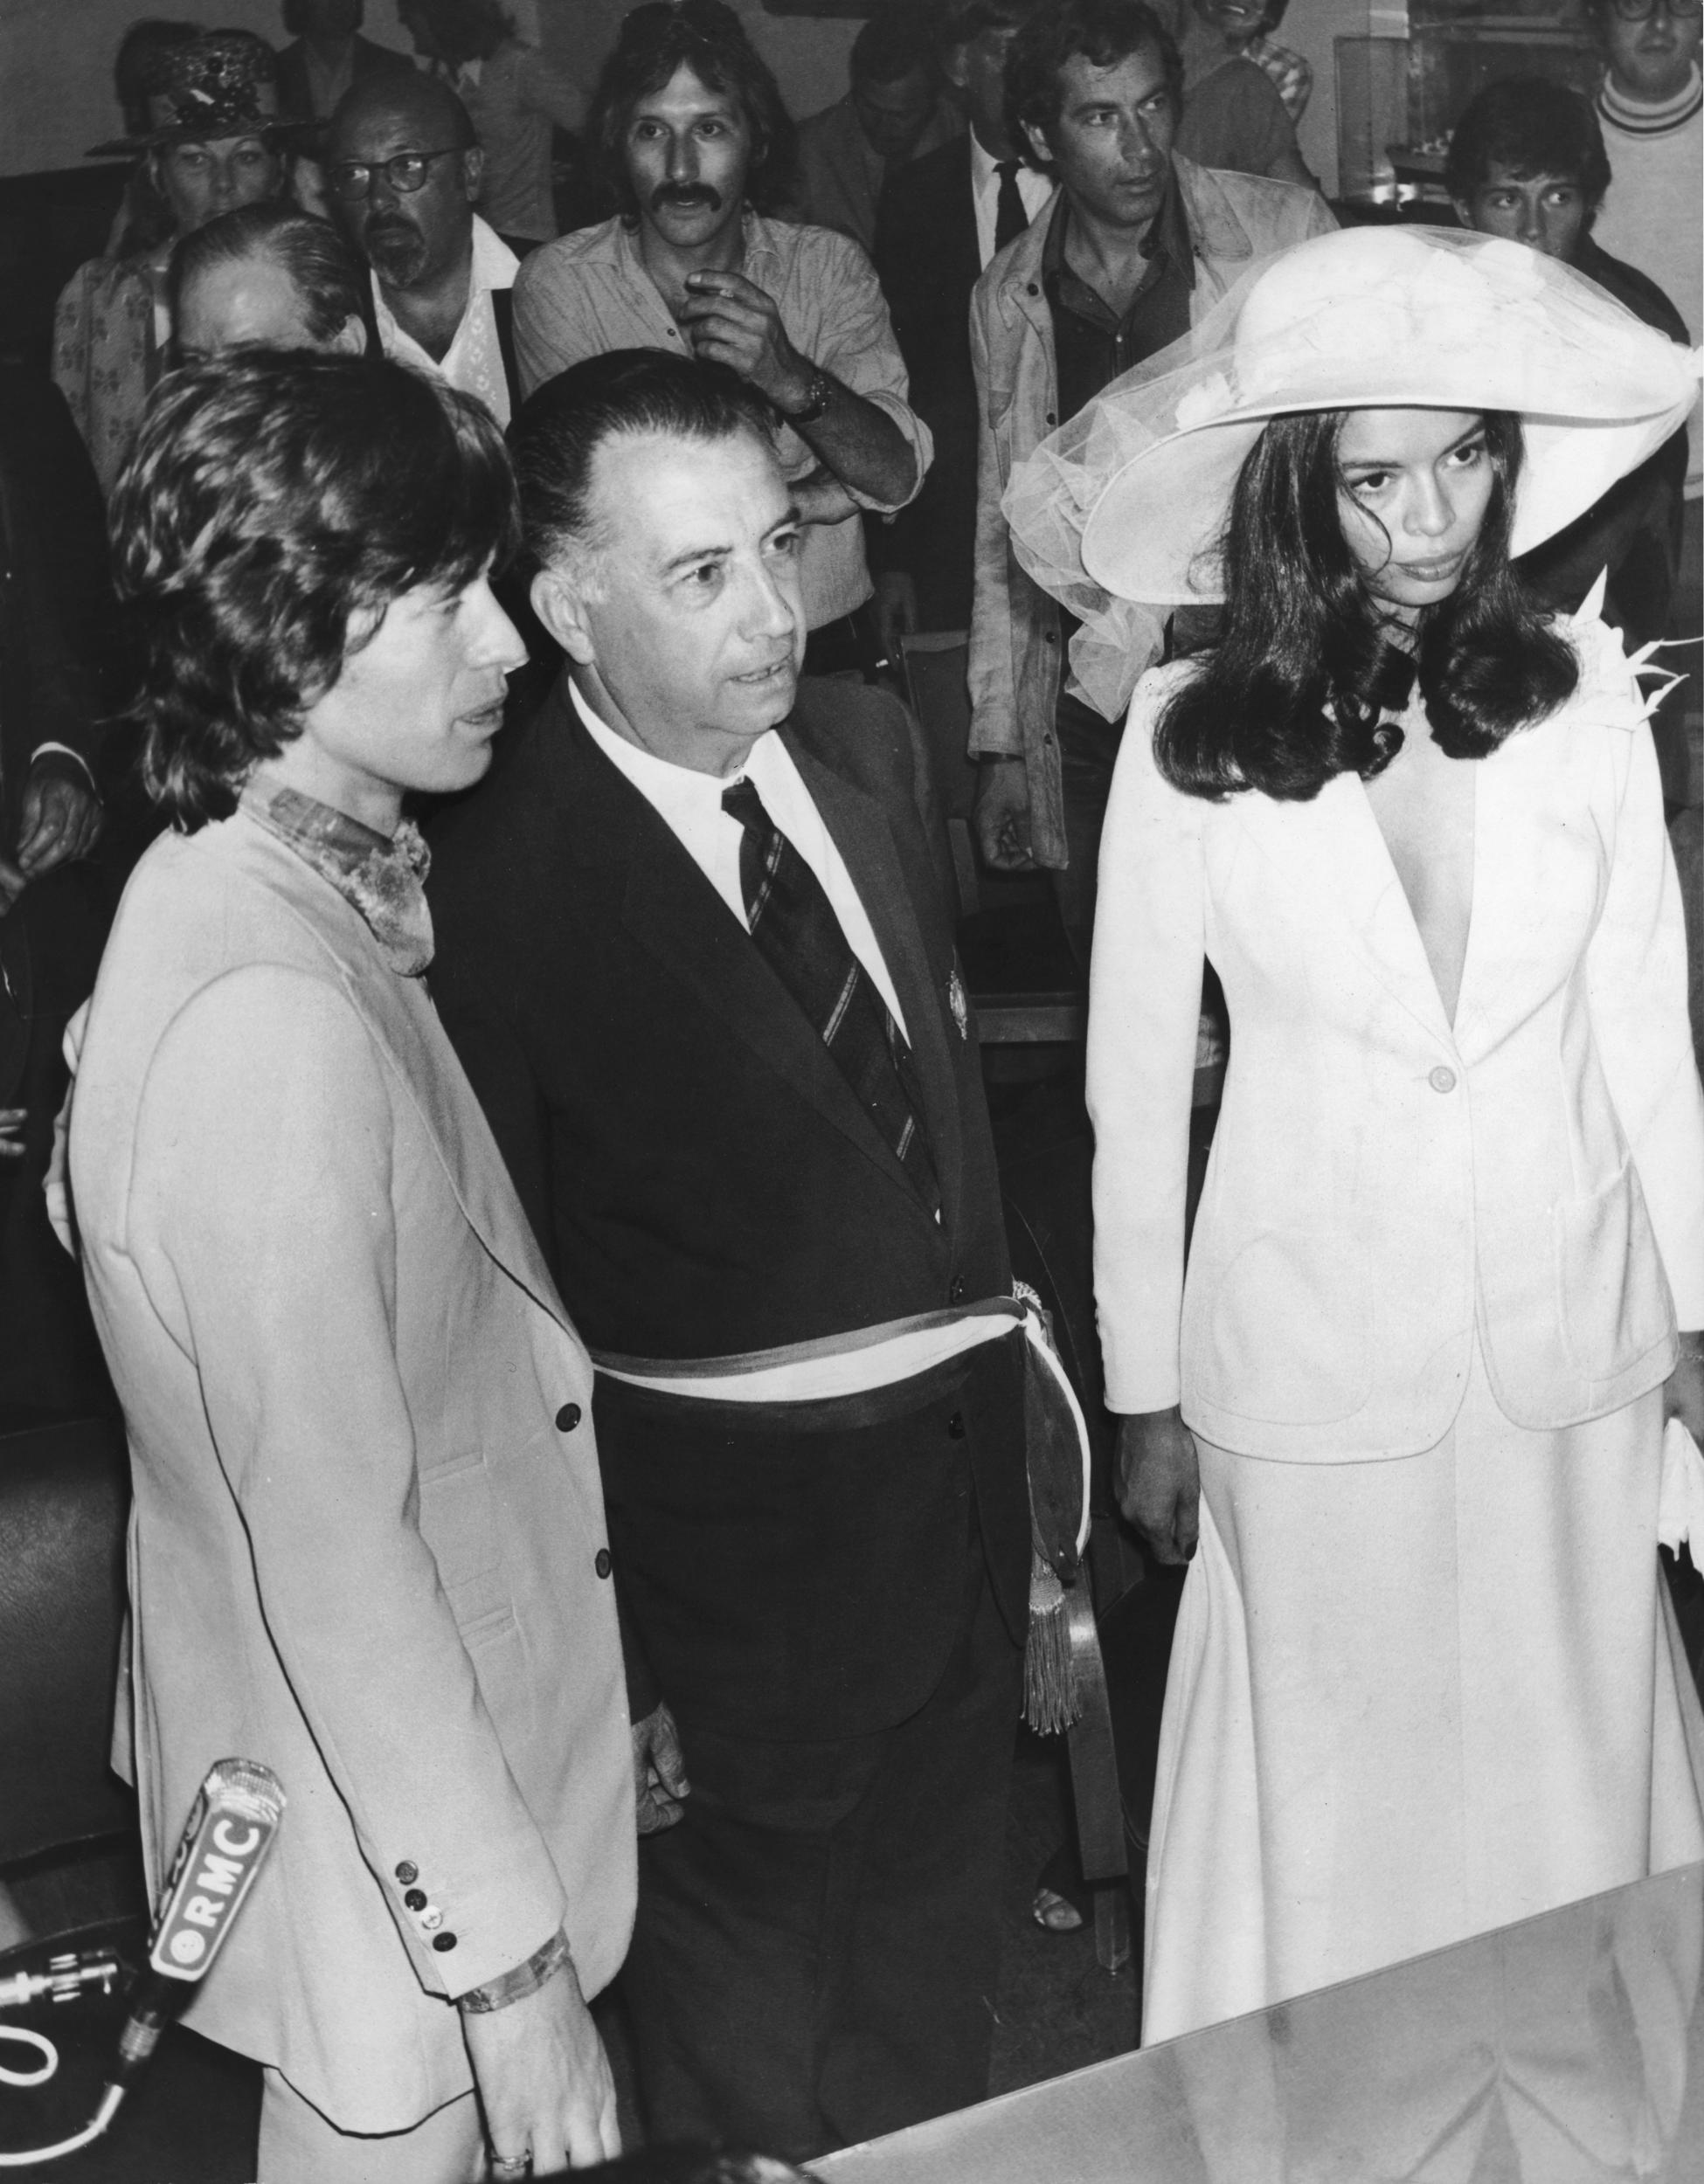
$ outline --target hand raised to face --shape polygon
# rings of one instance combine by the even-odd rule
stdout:
[[[814,371],[789,340],[774,300],[756,284],[736,272],[710,270],[691,273],[686,278],[687,299],[676,314],[697,357],[730,365],[784,411],[802,408],[809,398]]]

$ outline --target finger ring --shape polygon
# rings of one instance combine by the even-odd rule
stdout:
[[[530,2152],[509,2157],[493,2155],[490,2165],[494,2174],[503,2176],[515,2176],[523,2174],[530,2167],[532,2157]]]

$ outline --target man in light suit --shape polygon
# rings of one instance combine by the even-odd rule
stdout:
[[[658,1768],[686,1798],[680,1823],[647,1841],[628,1992],[651,2128],[661,2137],[718,2135],[800,2159],[986,2095],[998,1892],[1029,1572],[1020,1358],[1000,1308],[1010,1275],[976,1041],[915,793],[904,709],[883,692],[798,678],[804,639],[800,523],[761,402],[729,368],[632,349],[584,361],[533,395],[514,429],[537,613],[569,653],[569,670],[498,773],[433,835],[434,994],[599,1371],[599,1432],[626,1616],[634,1716],[651,1719],[659,1694],[679,1727]]]
[[[482,774],[520,645],[486,581],[513,524],[512,482],[496,430],[479,404],[394,366],[340,357],[254,356],[185,369],[146,425],[114,501],[121,587],[150,630],[143,694],[150,784],[187,827],[155,843],[126,891],[90,1011],[70,1130],[73,1190],[95,1317],[128,1423],[135,1492],[130,1547],[134,1697],[119,1726],[133,1752],[149,1878],[156,1885],[209,1763],[235,1752],[272,1766],[289,1798],[278,1845],[190,2021],[266,2067],[258,2172],[272,2184],[460,2184],[488,2149],[498,2176],[586,2163],[617,2151],[613,2084],[586,2004],[622,1959],[634,1896],[633,1773],[592,1429],[590,1370],[421,982],[432,950],[419,837],[400,817],[405,791],[455,790]]]

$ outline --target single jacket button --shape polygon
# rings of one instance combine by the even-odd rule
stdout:
[[[594,1569],[599,1579],[605,1579],[610,1576],[613,1566],[613,1559],[608,1548],[599,1548],[594,1559]]]
[[[1430,1071],[1428,1081],[1433,1089],[1441,1094],[1446,1094],[1454,1089],[1457,1081],[1455,1073],[1447,1067],[1440,1065]]]
[[[442,1953],[453,1951],[457,1945],[457,1938],[453,1932],[440,1932],[433,1936],[432,1946],[434,1951]]]
[[[441,1926],[443,1922],[443,1912],[435,1906],[428,1904],[420,1915],[420,1924],[426,1932],[433,1932]]]
[[[955,1440],[965,1439],[966,1429],[963,1413],[955,1413],[947,1420],[947,1430],[950,1437]]]
[[[555,1423],[559,1432],[569,1433],[576,1429],[581,1420],[582,1414],[581,1406],[569,1401],[562,1406],[556,1414]]]
[[[962,1277],[955,1276],[951,1282],[949,1293],[949,1302],[953,1304],[957,1304],[962,1301],[965,1292],[965,1283]]]
[[[425,1892],[417,1887],[410,1887],[405,1894],[404,1900],[406,1908],[412,1911],[420,1911],[426,1907],[428,1900]]]
[[[395,1869],[395,1878],[405,1886],[412,1885],[419,1877],[417,1865],[408,1860],[398,1863]]]

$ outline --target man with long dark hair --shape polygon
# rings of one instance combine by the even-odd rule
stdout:
[[[971,639],[972,754],[984,764],[977,818],[982,854],[999,869],[1040,866],[1052,872],[1068,933],[1084,957],[1092,919],[1097,845],[1120,730],[1065,686],[1063,655],[1076,624],[1032,584],[1011,556],[1000,499],[1016,464],[1116,377],[1179,337],[1257,258],[1334,225],[1318,193],[1276,182],[1199,167],[1173,149],[1181,105],[1181,65],[1174,42],[1143,0],[1047,0],[1021,29],[1007,61],[1007,89],[1015,128],[1029,156],[1060,178],[1052,214],[1028,229],[984,273],[972,303],[972,349],[981,402],[976,584]]]
[[[143,855],[121,907],[91,1008],[71,1119],[70,1165],[88,1288],[129,1438],[136,1507],[132,1544],[133,1676],[118,1732],[134,1763],[149,1876],[157,1882],[208,1766],[223,1753],[263,1756],[288,1796],[281,1837],[191,2021],[265,2067],[258,2174],[283,2184],[465,2184],[488,2148],[498,2177],[587,2164],[618,2150],[613,2084],[585,2001],[612,1977],[626,1948],[634,1892],[632,1766],[592,1421],[591,1372],[422,981],[433,952],[422,842],[400,812],[405,793],[461,789],[483,774],[521,645],[488,584],[514,532],[514,487],[499,434],[478,404],[386,363],[263,352],[184,369],[155,404],[114,502],[120,590],[142,638],[146,778],[177,823]]]
[[[569,235],[530,256],[516,284],[515,328],[522,378],[529,391],[574,362],[613,349],[641,346],[729,363],[780,413],[782,457],[806,530],[801,567],[814,669],[874,663],[873,628],[861,612],[871,592],[857,510],[894,511],[915,497],[932,450],[931,436],[909,407],[904,370],[873,270],[861,249],[843,235],[767,217],[784,199],[793,165],[793,134],[775,81],[723,0],[682,0],[633,10],[599,84],[587,128],[592,150],[620,211],[601,225]]]

